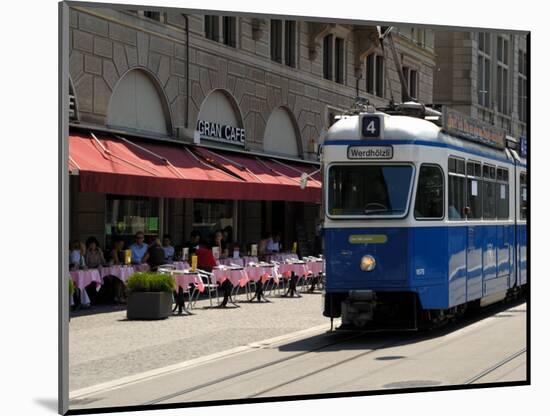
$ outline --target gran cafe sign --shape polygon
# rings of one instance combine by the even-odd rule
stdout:
[[[245,143],[245,129],[227,125],[223,125],[213,122],[202,120],[197,120],[197,130],[202,138],[212,140],[243,146]]]

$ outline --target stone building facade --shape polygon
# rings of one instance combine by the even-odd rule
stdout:
[[[393,58],[386,48],[385,56],[378,43],[376,27],[304,21],[288,21],[255,17],[206,15],[73,6],[70,10],[70,83],[72,116],[71,128],[98,130],[169,142],[197,143],[199,121],[224,113],[216,123],[244,129],[247,137],[239,151],[277,156],[317,164],[317,145],[337,114],[350,108],[359,95],[377,106],[387,105],[390,99],[401,101],[402,92]],[[301,239],[313,241],[319,206],[315,204],[301,204],[298,209],[291,203],[273,204],[262,201],[234,202],[232,209],[234,222],[239,224],[239,239],[249,242],[258,240],[262,230],[279,228],[290,242],[296,239],[296,222],[305,230]],[[415,98],[424,103],[433,103],[433,71],[435,64],[434,33],[430,30],[402,27],[395,30],[395,44]],[[109,209],[109,195],[79,192],[77,181],[73,180],[71,187],[71,239],[81,239],[93,234],[104,244],[109,245],[105,224]],[[177,244],[183,243],[192,228],[197,204],[194,200],[166,199],[158,203],[161,219],[160,234],[169,231]],[[149,94],[145,109],[131,99],[132,89],[140,82],[140,94]],[[275,224],[274,210],[287,219],[286,224]],[[233,146],[206,139],[199,141],[229,148]]]
[[[481,32],[435,31],[436,68],[434,72],[434,103],[449,106],[470,116],[506,130],[508,135],[517,138],[526,135],[527,109],[527,35],[499,32]]]

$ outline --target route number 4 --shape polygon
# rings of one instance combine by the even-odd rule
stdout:
[[[362,133],[363,137],[370,138],[376,138],[380,137],[380,118],[377,116],[364,116],[362,122]]]

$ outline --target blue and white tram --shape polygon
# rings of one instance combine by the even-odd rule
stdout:
[[[324,230],[326,265],[324,315],[331,318],[342,317],[342,327],[393,327],[417,329],[424,324],[432,325],[464,311],[467,305],[483,305],[503,300],[507,295],[515,294],[527,283],[526,228],[527,200],[526,161],[512,149],[499,149],[449,135],[432,122],[419,118],[374,112],[344,116],[329,129],[322,149]]]

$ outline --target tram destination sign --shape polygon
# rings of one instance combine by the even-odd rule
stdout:
[[[506,134],[505,130],[496,127],[472,118],[458,111],[443,106],[443,113],[442,126],[445,131],[452,135],[458,136],[464,139],[497,148],[503,149],[505,146],[505,140]]]
[[[347,155],[348,159],[393,159],[393,146],[349,146],[347,150]]]

